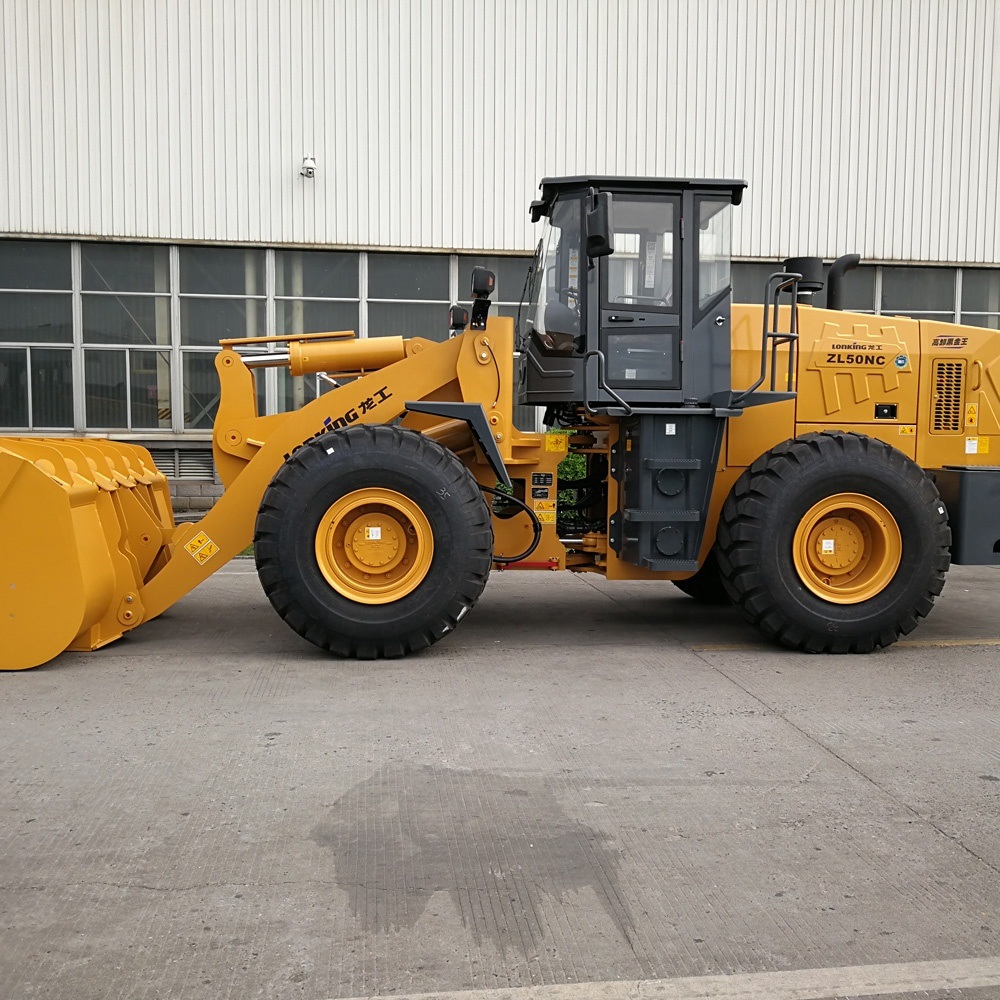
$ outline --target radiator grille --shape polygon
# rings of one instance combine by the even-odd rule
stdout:
[[[158,469],[169,479],[214,481],[215,474],[212,450],[208,448],[187,449],[169,448],[149,448],[150,453]]]
[[[960,432],[963,428],[963,417],[962,408],[965,366],[964,361],[936,360],[933,367],[934,393],[932,421],[932,429],[936,432]]]

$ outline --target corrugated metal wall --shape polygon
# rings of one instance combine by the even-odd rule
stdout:
[[[735,253],[750,256],[859,252],[871,259],[1000,262],[1000,12],[996,0],[282,0],[0,0],[2,49],[0,232],[336,245],[525,250],[535,239],[525,210],[542,175],[585,172],[746,177],[752,186],[737,221]],[[305,154],[317,158],[315,180],[298,175]]]

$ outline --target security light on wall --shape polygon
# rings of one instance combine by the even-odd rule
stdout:
[[[316,160],[311,156],[305,156],[303,159],[300,174],[307,178],[314,178],[316,171]]]

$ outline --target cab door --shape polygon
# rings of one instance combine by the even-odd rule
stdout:
[[[613,209],[613,253],[601,260],[600,348],[605,358],[605,382],[630,402],[642,397],[646,391],[679,389],[681,384],[680,353],[681,256],[680,251],[680,197],[615,193]]]

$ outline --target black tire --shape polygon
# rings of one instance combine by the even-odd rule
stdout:
[[[363,659],[398,657],[429,646],[451,631],[476,603],[486,584],[492,561],[493,536],[490,512],[473,477],[452,452],[430,439],[408,429],[388,426],[364,426],[323,434],[297,449],[277,472],[264,495],[256,521],[254,547],[258,576],[273,607],[293,630],[321,648],[340,655]],[[344,596],[327,580],[317,552],[317,537],[332,506],[357,491],[386,490],[418,507],[433,540],[433,553],[415,589],[387,603],[369,603]]]
[[[740,477],[723,507],[716,546],[724,585],[743,615],[765,635],[790,648],[811,652],[862,653],[892,644],[900,635],[909,633],[930,610],[943,585],[949,564],[950,533],[945,507],[931,478],[905,455],[880,440],[843,432],[812,433],[781,444],[763,455]],[[894,519],[900,543],[897,569],[885,560],[888,581],[879,592],[855,603],[836,603],[814,594],[797,566],[793,548],[796,532],[809,511],[826,498],[846,494],[862,495],[882,505]]]
[[[672,581],[682,592],[700,603],[713,606],[729,606],[732,602],[721,575],[714,545],[700,569],[692,576],[686,579]]]

